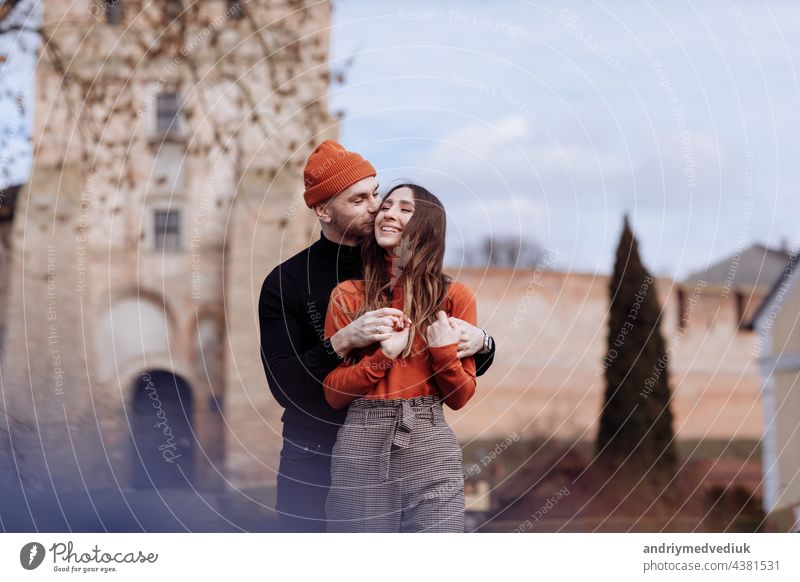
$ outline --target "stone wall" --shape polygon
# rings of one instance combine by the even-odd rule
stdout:
[[[227,2],[194,3],[175,21],[164,20],[164,3],[125,1],[123,24],[109,25],[96,2],[81,0],[68,4],[45,1],[45,29],[59,50],[40,59],[36,75],[35,164],[30,183],[22,192],[15,222],[2,381],[12,431],[2,444],[18,462],[23,478],[43,487],[51,478],[63,488],[129,487],[132,432],[130,416],[135,379],[148,370],[167,370],[189,384],[198,488],[224,489],[230,430],[226,400],[235,418],[237,400],[237,362],[227,345],[255,346],[245,299],[266,267],[280,261],[280,236],[285,249],[299,249],[309,229],[309,221],[295,220],[285,229],[281,217],[302,183],[301,165],[317,143],[335,132],[335,121],[327,114],[329,3],[302,5],[250,0],[240,18],[226,12]],[[158,210],[180,212],[177,248],[158,248],[154,217]],[[174,91],[182,107],[175,131],[160,130],[156,123],[158,99]],[[265,381],[249,372],[247,390],[265,389]]]
[[[461,441],[477,438],[500,439],[514,432],[523,436],[591,440],[595,436],[604,389],[602,372],[607,343],[608,277],[577,273],[499,269],[465,269],[453,274],[477,293],[479,321],[497,340],[497,355],[491,369],[479,379],[477,395],[463,410],[447,413]],[[656,293],[664,309],[662,330],[667,347],[675,349],[669,375],[673,396],[674,428],[678,439],[717,438],[759,439],[763,427],[759,372],[755,358],[755,333],[737,330],[734,302],[713,290],[700,293],[688,317],[685,332],[678,328],[677,284],[668,279],[656,279]],[[692,297],[693,287],[685,288],[687,298]],[[757,298],[767,290],[757,290]]]

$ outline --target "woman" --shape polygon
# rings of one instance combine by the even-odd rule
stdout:
[[[454,282],[442,272],[445,245],[446,213],[441,203],[431,192],[415,184],[400,184],[387,193],[375,218],[374,237],[369,237],[362,249],[364,280],[342,282],[332,292],[325,323],[327,338],[364,312],[388,305],[403,310],[406,319],[393,318],[393,326],[376,331],[393,334],[388,339],[354,352],[324,380],[325,399],[336,409],[350,405],[344,425],[340,428],[333,451],[330,492],[326,506],[328,531],[415,531],[464,532],[464,499],[461,449],[443,414],[442,401],[453,409],[462,408],[476,391],[476,371],[474,357],[457,358],[458,329],[447,317],[456,317],[476,326],[477,312],[473,293],[461,283]]]

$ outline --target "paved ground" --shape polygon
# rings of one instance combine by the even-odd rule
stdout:
[[[106,490],[62,492],[24,490],[5,479],[5,483],[0,489],[0,531],[11,532],[267,532],[276,531],[272,495],[268,492],[257,492],[258,498],[253,494],[249,500],[245,493],[210,493],[176,489],[148,490]]]
[[[42,463],[41,450],[17,451],[17,463],[25,463],[25,474],[37,476],[36,483],[27,482],[21,483],[17,468],[7,448],[8,441],[0,426],[0,532],[270,532],[276,530],[276,516],[273,510],[275,498],[274,488],[251,491],[227,492],[194,491],[190,488],[136,489],[128,487],[120,489],[85,489],[80,478],[74,477],[66,483],[51,483],[47,467],[35,468]],[[90,475],[83,474],[82,479],[90,479]]]

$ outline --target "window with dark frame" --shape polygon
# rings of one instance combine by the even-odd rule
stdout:
[[[179,118],[180,106],[177,92],[168,92],[157,95],[157,129],[161,132],[177,132],[179,129]]]
[[[106,21],[108,24],[117,25],[122,23],[123,19],[122,0],[105,0],[104,4]]]
[[[678,316],[678,329],[684,329],[686,326],[685,311],[686,313],[686,293],[680,286],[677,290]]]
[[[181,249],[180,238],[180,211],[177,209],[156,209],[154,215],[154,249],[158,251],[177,251]]]
[[[226,14],[230,19],[237,20],[244,18],[244,13],[242,4],[241,0],[227,0],[227,10]]]
[[[171,22],[179,18],[183,11],[182,0],[166,0],[166,5],[165,9],[166,15],[170,22]]]
[[[737,327],[740,328],[744,327],[745,321],[744,321],[747,304],[747,299],[745,295],[742,291],[738,290],[735,293],[736,311],[736,315]]]

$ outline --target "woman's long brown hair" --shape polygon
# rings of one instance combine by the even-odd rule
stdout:
[[[413,214],[401,234],[401,242],[393,251],[392,274],[387,271],[386,250],[379,245],[374,235],[366,238],[361,248],[365,286],[365,302],[356,314],[351,314],[351,321],[365,312],[390,306],[393,286],[402,276],[403,294],[403,310],[412,320],[408,344],[399,357],[404,358],[411,354],[415,336],[419,333],[424,339],[428,326],[433,323],[439,310],[449,312],[445,303],[451,278],[442,272],[445,249],[446,221],[445,209],[439,199],[427,189],[412,183],[402,183],[392,188],[381,200],[381,206],[392,193],[401,188],[409,188],[413,193],[415,206]]]

